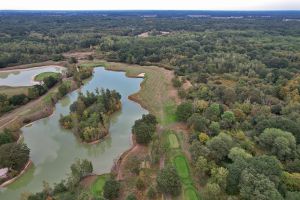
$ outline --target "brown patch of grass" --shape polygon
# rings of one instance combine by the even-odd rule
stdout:
[[[0,91],[1,91],[0,93],[4,93],[5,94],[9,97],[13,96],[14,95],[23,94],[27,95],[28,93],[28,88],[31,88],[29,87],[25,87],[27,86],[21,87],[14,87],[4,86],[0,86]]]

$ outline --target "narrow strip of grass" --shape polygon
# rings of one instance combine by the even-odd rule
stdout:
[[[182,179],[186,179],[189,178],[189,169],[187,164],[186,159],[183,155],[179,155],[174,158],[174,163],[176,168],[179,175]]]

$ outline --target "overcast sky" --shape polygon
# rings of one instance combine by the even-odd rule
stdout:
[[[6,9],[25,10],[300,10],[300,0],[0,0],[0,10]]]

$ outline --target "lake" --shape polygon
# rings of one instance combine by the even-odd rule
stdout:
[[[39,74],[45,72],[54,72],[61,73],[65,70],[67,70],[63,67],[57,66],[45,66],[41,67],[37,67],[25,69],[11,70],[4,71],[0,71],[0,86],[9,86],[13,87],[22,86],[31,86],[37,84],[39,84],[39,82],[34,81],[34,77]]]
[[[138,92],[141,83],[143,79],[126,77],[124,72],[119,72],[107,71],[101,67],[96,67],[93,76],[79,91],[72,92],[56,104],[54,113],[49,117],[33,122],[32,126],[21,128],[24,135],[24,141],[31,150],[30,157],[33,162],[33,166],[22,176],[18,180],[7,187],[0,191],[0,199],[7,200],[19,199],[20,195],[25,192],[37,192],[42,190],[43,180],[51,184],[59,182],[70,172],[70,165],[78,158],[82,159],[84,158],[92,161],[95,173],[99,174],[109,172],[115,160],[132,145],[131,136],[131,128],[135,120],[139,119],[144,114],[148,114],[147,110],[143,109],[140,105],[128,99],[129,95]],[[65,115],[69,113],[69,105],[76,100],[79,92],[93,91],[97,88],[114,89],[122,95],[122,109],[112,116],[110,128],[110,135],[101,142],[97,144],[90,145],[80,143],[75,137],[71,131],[62,129],[59,124],[60,114]]]

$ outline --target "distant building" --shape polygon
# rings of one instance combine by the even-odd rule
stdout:
[[[0,179],[4,179],[7,178],[8,168],[4,168],[0,169]]]

